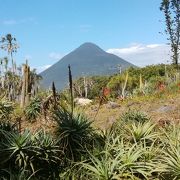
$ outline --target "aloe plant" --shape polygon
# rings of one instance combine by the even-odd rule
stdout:
[[[170,143],[168,148],[166,149],[165,149],[163,158],[162,159],[163,164],[164,162],[165,168],[165,176],[167,176],[171,179],[180,179],[180,147],[174,146],[174,145]]]
[[[30,132],[26,131],[22,134],[17,133],[19,132],[4,132],[4,136],[5,136],[4,140],[1,142],[1,146],[0,153],[1,154],[0,159],[0,164],[1,164],[5,163],[10,165],[12,167],[22,168],[25,169],[30,167],[33,171],[32,156],[33,152],[32,147],[31,136]]]
[[[27,119],[31,121],[36,119],[40,114],[41,110],[41,100],[38,98],[34,98],[30,103],[25,109],[25,114]]]
[[[49,134],[42,130],[38,131],[33,137],[33,143],[34,153],[35,151],[34,157],[33,164],[35,164],[37,170],[39,171],[35,174],[43,177],[51,177],[53,180],[53,177],[57,176],[60,170],[60,167],[64,165],[63,159],[64,161],[64,155],[62,151],[58,145],[56,140]]]
[[[134,110],[130,110],[126,112],[121,116],[121,120],[125,122],[139,122],[143,123],[150,120],[150,119],[145,113],[138,111]]]
[[[91,144],[90,144],[92,140],[93,129],[91,126],[91,122],[81,113],[82,114],[77,113],[77,114],[74,113],[72,117],[72,113],[65,109],[61,108],[55,112],[54,119],[57,123],[58,125],[56,129],[56,133],[58,137],[60,145],[62,146],[64,151],[68,157],[75,160],[81,153],[86,152],[86,148],[90,145],[91,147]]]
[[[129,130],[131,134],[133,142],[137,142],[144,141],[148,143],[154,142],[152,141],[155,139],[157,139],[158,135],[154,130],[155,126],[156,125],[151,123],[153,122],[147,121],[149,122],[141,123],[140,122],[136,124],[134,122],[129,128]]]
[[[10,115],[13,111],[14,107],[13,109],[13,104],[11,102],[5,101],[0,101],[0,120],[8,120]]]

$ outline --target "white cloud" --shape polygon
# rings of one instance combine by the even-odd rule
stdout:
[[[145,49],[144,48],[144,47],[140,45],[135,45],[137,46],[132,46],[128,48],[113,49],[109,49],[108,52],[110,51],[111,52],[112,50],[113,53],[128,54],[140,52]]]
[[[162,44],[150,44],[146,45],[142,44],[134,44],[129,47],[125,48],[116,48],[108,49],[107,52],[110,53],[114,54],[134,64],[138,66],[144,66],[152,64],[165,63],[170,62],[170,48],[168,45]]]
[[[150,44],[145,46],[148,48],[156,48],[162,46],[162,44]]]
[[[64,55],[60,53],[52,52],[49,54],[49,58],[56,60],[60,60]]]

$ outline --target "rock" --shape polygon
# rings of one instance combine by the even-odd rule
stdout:
[[[85,98],[75,98],[74,101],[77,105],[84,106],[88,105],[88,104],[92,103],[92,100]]]
[[[120,105],[118,103],[110,101],[108,101],[108,104],[107,102],[106,107],[112,109],[120,107]]]
[[[173,111],[175,108],[171,106],[169,106],[165,105],[161,107],[154,111],[156,112],[165,113],[166,112]]]

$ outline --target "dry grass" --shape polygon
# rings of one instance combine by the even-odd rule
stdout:
[[[135,110],[143,112],[150,116],[153,121],[160,122],[160,124],[169,123],[172,121],[179,122],[180,122],[180,93],[176,94],[164,94],[160,97],[158,96],[153,96],[145,97],[145,96],[133,98],[134,99],[127,99],[123,101],[124,102],[118,100],[116,101],[120,106],[116,108],[110,108],[105,104],[101,105],[99,109],[99,107],[98,103],[95,103],[91,105],[84,108],[80,108],[80,110],[84,111],[87,116],[92,120],[94,121],[94,126],[101,129],[106,129],[112,125],[123,113],[129,110]],[[33,123],[26,120],[22,120],[22,129],[29,129],[33,132],[35,132],[41,129],[43,129],[47,131],[52,133],[54,129],[55,126],[56,128],[56,123],[54,122],[50,119],[45,120],[43,116],[41,116],[34,122]]]
[[[106,104],[103,104],[100,108],[94,122],[95,126],[105,130],[107,128],[115,121],[125,112],[129,110],[134,110],[141,111],[145,113],[149,116],[150,116],[152,120],[157,121],[163,122],[167,122],[167,123],[172,121],[179,122],[180,120],[180,93],[178,94],[168,94],[170,95],[164,94],[164,95],[160,97],[156,96],[144,97],[139,97],[127,100],[123,102],[117,101],[117,103],[121,106],[113,109],[112,108],[108,108]],[[93,120],[96,113],[97,113],[98,105],[93,105],[89,107],[85,110],[85,111],[88,117],[92,118]]]

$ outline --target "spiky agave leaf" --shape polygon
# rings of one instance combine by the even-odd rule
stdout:
[[[41,110],[41,100],[38,98],[34,98],[30,103],[25,109],[25,114],[27,119],[31,121],[31,120],[35,120],[40,114]]]
[[[4,140],[1,144],[2,144],[2,148],[0,150],[1,157],[0,162],[3,163],[7,163],[12,166],[15,167],[26,169],[27,167],[31,167],[33,170],[33,167],[31,161],[32,156],[33,152],[32,147],[31,136],[30,132],[26,131],[24,133],[20,134],[17,132],[4,132],[5,139]]]
[[[63,148],[69,158],[76,159],[75,157],[80,153],[82,153],[86,151],[85,148],[89,146],[91,142],[92,139],[93,129],[91,126],[92,121],[91,123],[82,113],[73,114],[67,110],[62,108],[61,108],[55,112],[54,120],[56,121],[58,125],[56,130],[56,134],[58,135],[59,142]]]
[[[153,141],[153,140],[158,138],[158,136],[157,132],[154,131],[156,124],[154,124],[150,121],[148,121],[144,123],[133,123],[129,128],[129,132],[130,132],[133,139],[132,143],[133,142],[137,142],[144,141],[151,144]]]

